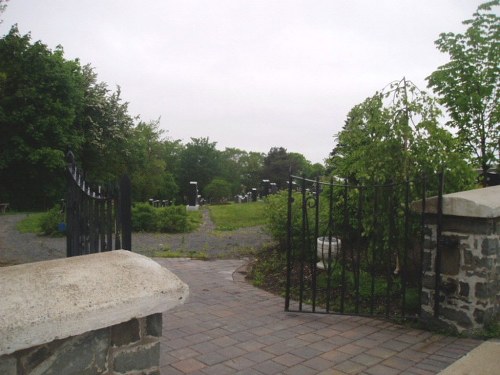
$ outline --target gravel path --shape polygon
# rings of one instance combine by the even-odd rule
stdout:
[[[203,209],[203,222],[196,232],[175,234],[151,233],[132,233],[132,247],[134,252],[150,256],[160,251],[174,251],[178,253],[185,253],[187,257],[195,252],[211,259],[222,258],[238,258],[250,255],[271,241],[270,236],[260,227],[243,228],[238,230],[225,232],[215,231],[215,226],[210,217],[208,210]],[[25,263],[65,257],[66,251],[66,243],[63,237],[55,238],[19,233],[16,229],[16,224],[28,215],[26,214],[11,214],[7,215],[0,215],[0,265]]]

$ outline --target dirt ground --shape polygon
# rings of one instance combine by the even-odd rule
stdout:
[[[215,231],[215,227],[207,210],[203,209],[203,223],[196,231],[189,233],[174,234],[154,233],[132,233],[132,251],[149,256],[167,250],[172,252],[190,254],[196,253],[209,259],[232,258],[238,258],[250,255],[272,241],[271,237],[260,227],[243,228],[238,230],[225,232]],[[7,214],[0,216],[0,266],[32,262],[66,257],[66,237],[50,237],[19,233],[16,228],[16,224],[28,214]]]

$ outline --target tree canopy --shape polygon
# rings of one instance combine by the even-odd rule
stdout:
[[[467,165],[462,154],[456,151],[456,143],[451,133],[440,126],[438,120],[440,112],[432,98],[418,88],[411,82],[404,78],[389,85],[384,89],[352,108],[348,115],[343,129],[337,136],[337,144],[327,163],[329,169],[335,176],[346,179],[355,184],[361,183],[370,184],[376,183],[399,182],[414,178],[423,173],[434,174],[444,168],[450,173],[448,189],[456,190],[470,186],[473,177],[471,169]]]
[[[500,18],[492,9],[500,4],[500,0],[494,0],[480,5],[472,19],[462,22],[469,27],[464,33],[442,33],[436,43],[437,47],[440,51],[449,55],[450,61],[440,67],[427,78],[429,86],[439,95],[440,102],[446,107],[450,117],[449,125],[458,130],[460,144],[472,158],[477,167],[481,168],[484,175],[489,168],[499,161],[500,143],[499,71],[500,63]]]

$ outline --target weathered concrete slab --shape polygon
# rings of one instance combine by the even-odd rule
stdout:
[[[471,217],[472,218],[496,218],[500,217],[500,185],[491,187],[460,192],[443,195],[443,215]],[[426,213],[437,213],[438,197],[431,197],[426,200]],[[412,209],[416,211],[421,211],[422,201],[412,202]]]
[[[19,350],[128,321],[133,318],[138,318],[165,311],[184,302],[189,294],[189,287],[172,273],[149,258],[124,250],[115,251],[0,268],[0,355],[9,354]]]

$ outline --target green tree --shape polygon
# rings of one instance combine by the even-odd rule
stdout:
[[[75,120],[81,109],[84,92],[80,64],[76,61],[64,60],[62,47],[58,47],[53,51],[40,42],[31,43],[31,35],[20,36],[17,26],[13,26],[8,34],[0,40],[0,135],[0,193],[1,199],[8,199],[13,206],[19,208],[31,208],[51,206],[54,201],[63,197],[65,154],[68,145],[81,146],[83,139],[74,126]]]
[[[132,185],[133,199],[137,201],[145,201],[151,198],[175,200],[179,191],[173,175],[169,169],[164,156],[164,140],[163,136],[164,132],[159,128],[159,120],[147,123],[143,122],[139,122],[132,132],[133,133],[129,145],[130,158],[129,167],[132,171],[131,179]]]
[[[307,177],[317,177],[312,175],[313,171],[311,163],[300,153],[287,152],[286,148],[280,147],[273,147],[264,158],[262,172],[262,178],[271,180],[277,184],[278,189],[282,189],[286,188],[289,177],[290,171],[296,175],[304,175]]]
[[[198,182],[198,187],[199,191],[203,191],[204,187],[215,177],[219,175],[219,165],[220,152],[216,148],[216,142],[210,142],[209,137],[203,138],[191,138],[191,142],[187,143],[179,156],[179,166],[178,175],[179,187],[183,195],[187,195],[190,181],[194,181]]]
[[[230,198],[232,194],[231,189],[231,183],[223,179],[219,178],[215,178],[208,184],[204,187],[203,192],[204,197],[206,197],[210,203],[221,203]]]
[[[219,164],[219,177],[227,181],[230,185],[230,194],[225,197],[236,195],[242,192],[242,183],[243,167],[242,160],[244,160],[247,155],[247,152],[236,148],[227,148],[220,153]]]
[[[450,117],[449,125],[457,129],[461,144],[469,154],[473,156],[476,166],[480,167],[484,176],[489,168],[499,161],[500,132],[499,123],[500,116],[499,101],[500,32],[500,19],[491,9],[500,4],[500,0],[495,0],[480,5],[472,19],[462,22],[469,27],[464,34],[456,33],[442,33],[436,43],[438,49],[450,56],[450,61],[446,64],[441,66],[427,78],[429,86],[439,95],[441,103],[445,105]]]
[[[343,129],[337,136],[337,144],[328,162],[329,170],[338,177],[346,178],[353,184],[363,183],[367,184],[404,181],[408,178],[412,179],[423,173],[433,175],[443,168],[447,171],[447,188],[454,191],[470,187],[473,180],[473,173],[464,160],[464,155],[457,151],[457,143],[452,134],[438,125],[440,113],[433,99],[406,79],[391,83],[383,92],[379,92],[351,109]]]
[[[90,65],[85,65],[82,69],[82,76],[84,80],[84,94],[80,111],[75,121],[75,127],[81,132],[84,142],[79,149],[71,145],[81,163],[81,167],[86,171],[90,180],[96,183],[105,183],[111,181],[124,174],[129,172],[130,157],[128,143],[133,142],[132,131],[134,124],[134,120],[128,113],[128,103],[122,102],[120,88],[115,92],[110,91],[106,84],[97,80],[97,75]]]
[[[241,157],[239,161],[241,168],[242,177],[241,178],[241,182],[243,186],[243,192],[247,192],[251,190],[250,189],[259,187],[262,179],[262,171],[264,162],[265,154],[251,151]]]

